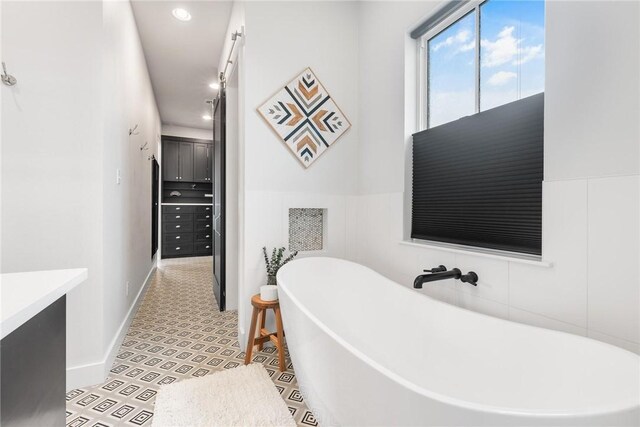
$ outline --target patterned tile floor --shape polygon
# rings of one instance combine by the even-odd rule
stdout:
[[[133,425],[151,426],[155,397],[161,385],[206,375],[241,365],[246,354],[240,350],[237,338],[237,311],[220,312],[217,308],[211,286],[212,280],[211,257],[165,260],[154,273],[143,301],[133,320],[108,377],[103,384],[67,392],[66,418],[68,427]],[[318,425],[313,415],[307,408],[298,389],[295,374],[287,356],[288,367],[285,372],[278,372],[275,348],[271,347],[254,353],[253,361],[264,365],[298,425]]]

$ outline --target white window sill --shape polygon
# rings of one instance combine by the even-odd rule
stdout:
[[[522,254],[511,252],[495,250],[485,248],[481,248],[430,241],[414,239],[400,241],[400,244],[406,246],[431,249],[439,250],[467,255],[483,257],[518,263],[526,264],[548,268],[553,266],[552,262],[546,261],[542,257],[538,256]]]

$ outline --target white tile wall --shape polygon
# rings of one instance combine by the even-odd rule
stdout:
[[[518,322],[540,327],[549,329],[553,329],[578,335],[586,336],[587,333],[586,329],[581,327],[546,317],[541,315],[518,309],[514,307],[509,307],[509,319]]]
[[[600,333],[592,330],[588,332],[588,336],[591,338],[611,344],[640,354],[640,344],[636,342],[633,342],[618,338],[605,334]]]
[[[543,189],[543,254],[545,259],[553,262],[553,268],[541,268],[530,265],[511,263],[510,270],[510,305],[522,309],[585,328],[587,327],[587,184],[584,179],[560,182],[545,183]]]
[[[473,296],[482,298],[504,304],[508,304],[509,296],[509,263],[506,261],[487,258],[483,258],[460,254],[455,254],[455,261],[453,265],[458,268],[465,274],[470,271],[474,271],[478,275],[479,279],[478,286],[463,285],[458,287],[459,292]],[[468,301],[470,299],[464,298]]]
[[[640,302],[640,278],[638,268],[640,261],[640,211],[639,207],[640,177],[635,176],[590,180],[588,186],[588,210],[589,214],[588,247],[588,295],[589,329],[635,342],[640,342],[640,313],[638,309]]]
[[[412,286],[413,280],[423,269],[443,264],[449,268],[457,267],[466,272],[473,269],[480,277],[478,288],[453,280],[425,284],[421,292],[445,302],[490,315],[532,325],[591,337],[639,352],[640,275],[639,265],[640,176],[571,180],[545,183],[543,189],[543,256],[553,264],[549,267],[443,251],[432,248],[418,248],[399,244],[398,230],[402,227],[402,194],[356,195],[349,205],[357,211],[356,230],[357,261],[408,287]]]
[[[458,282],[458,288],[456,304],[463,308],[504,319],[509,319],[509,308],[507,304],[495,302],[496,301],[474,296],[467,292],[461,290],[471,288],[472,286]]]

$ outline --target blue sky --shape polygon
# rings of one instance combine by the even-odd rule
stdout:
[[[523,1],[489,0],[481,5],[480,61],[481,65],[481,111],[544,91],[544,1]],[[475,13],[471,12],[429,41],[429,86],[430,126],[441,124],[475,112]]]

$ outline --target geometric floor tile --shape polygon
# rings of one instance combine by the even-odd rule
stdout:
[[[108,378],[101,384],[67,392],[66,419],[67,427],[122,426],[151,426],[155,399],[159,386],[179,380],[204,376],[243,364],[245,353],[240,350],[237,338],[237,311],[219,312],[212,290],[212,257],[197,257],[164,260],[151,279],[147,292],[135,316],[114,362]],[[287,354],[287,370],[283,373],[278,372],[275,348],[269,347],[260,352],[254,352],[253,361],[264,366],[299,426],[316,426],[317,422],[306,406],[298,388],[295,375]]]

